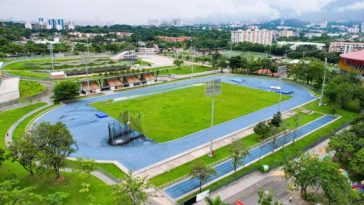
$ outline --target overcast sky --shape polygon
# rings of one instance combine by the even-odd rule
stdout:
[[[239,21],[254,21],[271,20],[279,18],[297,18],[305,20],[320,21],[325,19],[332,20],[357,20],[364,21],[364,0],[0,0],[0,19],[21,20],[35,20],[39,17],[50,18],[63,18],[67,20],[72,20],[79,24],[146,24],[149,19],[169,20],[173,18],[178,18],[189,23],[215,23]]]

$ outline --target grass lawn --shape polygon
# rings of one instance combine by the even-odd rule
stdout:
[[[346,124],[350,122],[359,115],[356,113],[344,110],[338,110],[338,114],[343,117],[326,126],[308,135],[292,144],[291,144],[280,150],[240,170],[235,174],[227,176],[203,188],[203,190],[208,190],[206,189],[215,190],[221,186],[225,186],[230,183],[234,182],[238,178],[250,173],[251,171],[258,170],[260,165],[264,164],[273,166],[274,167],[281,166],[287,161],[299,156],[304,150],[304,148],[315,142],[326,135],[333,133],[337,129]],[[303,107],[308,109],[324,113],[331,114],[332,106],[325,106],[319,107],[317,100]],[[179,202],[185,201],[197,193],[193,193],[179,200]]]
[[[180,179],[188,177],[190,170],[191,165],[195,163],[203,163],[207,165],[213,165],[226,159],[229,158],[230,153],[229,151],[229,147],[228,145],[215,150],[215,156],[212,158],[207,155],[205,155],[189,162],[179,166],[169,171],[154,177],[150,179],[152,183],[159,187],[162,187],[172,183],[171,182],[180,180]],[[322,114],[316,113],[310,115],[302,113],[298,113],[299,119],[299,126],[306,124],[322,116]],[[241,139],[242,143],[247,147],[252,147],[259,144],[258,135],[254,133]],[[294,129],[294,117],[289,117],[283,121],[288,129]]]
[[[13,75],[22,77],[31,78],[42,80],[45,80],[50,79],[50,74],[46,72],[36,72],[25,70],[7,70],[8,73]]]
[[[168,69],[168,70],[160,72],[160,74],[169,74],[182,75],[191,74],[192,72],[192,66],[190,65],[184,65],[186,66],[182,66],[179,68],[176,66],[162,67],[158,69]],[[195,73],[210,71],[215,70],[217,70],[210,67],[198,65],[194,65],[193,68],[194,68],[193,71]]]
[[[92,106],[116,118],[125,110],[132,112],[141,112],[144,118],[143,127],[146,136],[158,142],[163,142],[176,139],[209,127],[210,125],[211,101],[211,97],[206,97],[204,91],[205,87],[201,85],[189,88],[143,97],[133,99],[119,102],[107,101],[93,103]],[[237,85],[222,83],[222,94],[215,97],[215,114],[214,118],[215,124],[221,123],[252,112],[277,103],[279,96],[278,94],[261,90],[249,88]],[[284,95],[281,100],[287,100],[289,96]]]
[[[27,106],[20,108],[15,109],[6,111],[4,112],[0,112],[0,148],[5,148],[5,144],[4,139],[5,136],[7,131],[11,126],[13,124],[20,118],[24,115],[33,110],[40,107],[45,105],[47,103],[40,102],[42,103],[38,103]]]
[[[34,96],[46,90],[46,87],[42,84],[38,82],[32,81],[21,80],[19,86],[20,93],[20,97],[23,98]]]
[[[31,186],[35,188],[34,192],[43,195],[45,195],[60,191],[63,192],[69,193],[68,199],[64,201],[64,204],[70,204],[74,205],[83,204],[88,201],[88,195],[91,194],[95,196],[97,204],[112,204],[111,188],[107,185],[95,177],[94,176],[80,173],[62,173],[61,176],[64,177],[60,180],[55,180],[53,175],[37,174],[31,177],[28,172],[19,164],[17,162],[5,161],[3,165],[0,168],[0,181],[8,179],[16,179],[20,181],[19,186],[23,187],[27,187]],[[91,185],[90,191],[87,193],[83,193],[79,192],[82,183],[86,183]],[[46,204],[45,202],[42,204]]]

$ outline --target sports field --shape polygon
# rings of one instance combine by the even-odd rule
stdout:
[[[205,96],[203,84],[198,86],[147,96],[119,102],[107,101],[93,103],[92,106],[116,118],[125,110],[142,113],[144,118],[143,123],[143,128],[145,135],[157,142],[164,142],[176,139],[209,127],[211,114],[211,98]],[[252,112],[277,103],[279,99],[279,95],[275,93],[226,83],[222,83],[222,94],[215,98],[215,125]],[[282,95],[282,101],[289,99],[291,97]]]

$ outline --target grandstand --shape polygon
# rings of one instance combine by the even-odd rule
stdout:
[[[357,73],[362,73],[360,74],[364,75],[364,50],[359,51],[342,54],[340,56],[339,64],[338,64],[341,69],[345,71]]]

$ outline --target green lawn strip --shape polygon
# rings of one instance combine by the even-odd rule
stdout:
[[[29,174],[21,165],[16,162],[6,161],[0,168],[0,181],[8,179],[16,179],[20,182],[19,186],[24,187],[30,187],[30,186],[35,188],[34,192],[43,195],[51,194],[60,191],[69,193],[69,197],[67,199],[63,204],[70,204],[74,205],[83,204],[88,201],[88,195],[91,194],[95,196],[97,204],[112,204],[113,199],[110,195],[112,191],[110,187],[95,177],[94,176],[80,173],[61,173],[62,179],[58,180],[54,180],[54,175],[38,174],[31,176]],[[89,193],[83,193],[79,192],[82,183],[90,184],[91,186]],[[44,202],[40,204],[48,204]]]
[[[46,103],[41,102],[39,103],[38,103],[23,107],[11,110],[6,111],[4,112],[0,112],[0,148],[5,148],[5,143],[4,138],[8,129],[10,128],[12,124],[13,124],[20,118],[24,115],[36,109],[45,105]]]
[[[53,105],[48,107],[47,107],[34,113],[23,120],[15,129],[13,135],[13,139],[15,140],[22,136],[24,134],[29,123],[31,123],[31,121],[36,119],[37,117],[46,112],[50,110],[55,108],[56,107],[60,105]]]
[[[19,88],[20,92],[20,97],[23,98],[34,96],[39,94],[46,90],[46,86],[38,82],[34,81],[32,81],[20,80]]]
[[[46,80],[51,78],[49,78],[50,74],[49,73],[41,72],[36,72],[25,70],[9,70],[5,72],[7,72],[12,75],[23,77],[37,79],[42,80]]]
[[[101,172],[114,179],[120,179],[126,176],[126,174],[115,165],[112,163],[100,163],[94,162],[94,166],[95,170],[97,170]],[[74,169],[80,169],[81,167],[80,162],[73,160],[67,160],[66,164],[66,168],[67,167]]]
[[[212,158],[207,155],[198,158],[187,163],[170,170],[160,175],[154,177],[149,180],[158,187],[166,186],[174,182],[182,179],[188,177],[190,170],[191,165],[196,162],[203,163],[207,165],[211,166],[225,160],[229,157],[229,147],[228,145],[215,150],[215,156]],[[300,121],[299,120],[299,125],[303,125],[308,123],[322,116],[322,114],[316,113],[309,115],[301,113],[298,113]],[[244,145],[248,147],[252,147],[259,143],[258,135],[252,134],[241,139]],[[294,121],[292,116],[282,121],[287,124],[287,128],[290,129],[294,128]]]
[[[203,190],[215,190],[232,182],[252,172],[253,171],[258,170],[260,166],[264,164],[269,165],[273,167],[278,167],[284,165],[287,161],[299,156],[299,155],[303,153],[304,149],[305,148],[318,140],[328,134],[332,133],[337,129],[346,124],[352,121],[359,114],[343,110],[339,110],[337,113],[343,117],[326,126],[308,135],[303,138],[268,156],[238,171],[234,174],[225,177],[203,188]],[[332,109],[330,106],[318,107],[317,105],[318,101],[316,101],[305,106],[305,108],[329,114]],[[182,202],[194,196],[198,192],[194,192],[185,197],[184,197],[177,202]]]
[[[114,103],[112,100],[93,103],[92,106],[103,112],[104,112],[117,119],[123,111],[127,110],[132,113],[142,113],[143,117],[143,128],[145,135],[157,142],[164,142],[176,139],[201,130],[210,127],[211,97],[206,97],[204,91],[205,87],[201,85],[183,89],[171,91],[163,93],[151,95]],[[280,96],[276,93],[226,83],[222,83],[222,94],[215,97],[215,124],[219,124],[238,117],[277,103]],[[283,95],[281,100],[287,100],[291,96]]]

